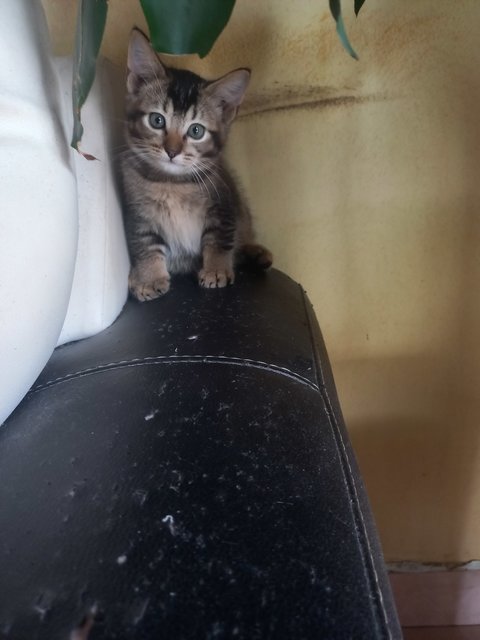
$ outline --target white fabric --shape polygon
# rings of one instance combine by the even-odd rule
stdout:
[[[43,368],[58,340],[69,300],[74,270],[77,241],[77,209],[76,186],[62,129],[59,124],[58,87],[48,54],[48,36],[40,2],[29,0],[6,0],[2,5],[2,18],[0,22],[0,347],[0,424],[16,406]]]
[[[70,90],[71,79],[70,62],[63,60],[57,61],[55,72],[49,53],[49,41],[41,3],[36,0],[4,0],[0,25],[0,203],[0,425],[21,400],[46,363],[57,344],[91,335],[108,326],[120,312],[127,295],[128,259],[120,210],[114,186],[109,149],[110,108],[116,101],[112,95],[113,85],[108,84],[106,65],[101,65],[99,78],[85,106],[83,119],[86,130],[82,148],[96,156],[98,161],[89,162],[70,149],[71,113]]]
[[[97,65],[96,79],[82,112],[82,120],[85,130],[81,144],[81,149],[95,156],[95,161],[86,160],[82,155],[72,151],[77,181],[79,214],[79,240],[73,286],[67,313],[58,344],[86,337],[100,331],[111,324],[119,314],[127,298],[129,261],[124,234],[122,215],[113,173],[112,161],[119,144],[116,132],[119,128],[123,110],[123,89],[118,72],[112,64],[102,58]],[[55,60],[63,95],[66,130],[69,135],[72,130],[71,90],[72,64],[70,57]]]

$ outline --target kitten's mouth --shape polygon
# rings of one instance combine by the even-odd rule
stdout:
[[[161,167],[165,172],[170,173],[174,175],[178,175],[183,174],[188,172],[188,167],[176,161],[176,158],[169,159],[161,158]]]

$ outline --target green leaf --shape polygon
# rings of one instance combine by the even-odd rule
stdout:
[[[356,16],[358,16],[359,12],[363,5],[365,1],[366,0],[354,0],[354,8]]]
[[[178,55],[198,53],[202,57],[208,54],[213,45],[227,23],[233,10],[235,0],[140,0],[141,5],[148,24],[152,46],[159,52]]]
[[[81,109],[89,93],[95,77],[96,62],[104,31],[108,6],[108,0],[79,0],[75,42],[75,49],[73,65],[72,102],[74,125],[71,146],[81,153],[78,146],[83,134],[83,127],[81,121]],[[82,153],[88,159],[94,159],[90,154]]]
[[[340,0],[329,0],[330,9],[333,16],[336,22],[336,30],[342,44],[348,53],[354,58],[358,61],[358,56],[349,41],[346,33],[342,15],[341,10],[341,5]]]

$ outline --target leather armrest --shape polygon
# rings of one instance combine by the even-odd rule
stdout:
[[[312,309],[301,287],[275,269],[260,277],[241,273],[234,287],[206,292],[188,277],[174,279],[171,291],[163,299],[143,304],[129,301],[117,321],[99,335],[58,348],[34,387],[0,432],[0,467],[6,480],[0,484],[1,577],[0,620],[6,638],[62,640],[83,623],[83,631],[71,637],[92,639],[209,638],[369,639],[401,638],[374,524],[342,419],[326,353]]]

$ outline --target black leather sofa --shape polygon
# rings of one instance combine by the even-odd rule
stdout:
[[[262,276],[242,272],[233,288],[204,291],[190,277],[177,278],[166,297],[143,305],[129,300],[119,319],[108,329],[91,338],[58,348],[31,391],[0,431],[0,637],[14,640],[177,639],[395,639],[401,636],[375,528],[343,421],[325,348],[311,307],[301,287],[274,269]]]

